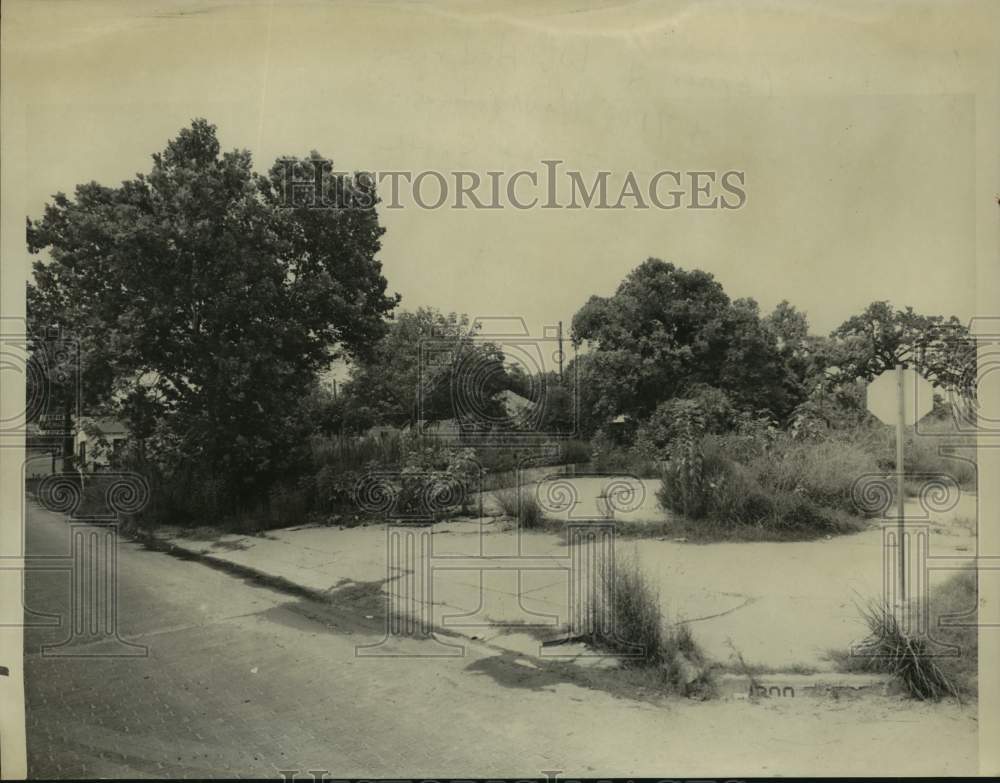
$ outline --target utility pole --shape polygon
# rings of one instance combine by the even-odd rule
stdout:
[[[563,350],[563,325],[561,319],[558,323],[558,350],[559,372],[560,385],[563,380],[564,355]]]

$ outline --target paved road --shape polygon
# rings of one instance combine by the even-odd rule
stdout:
[[[976,725],[974,708],[927,707],[888,698],[843,703],[804,699],[762,704],[626,698],[613,686],[569,682],[546,665],[483,646],[470,646],[463,658],[357,658],[354,645],[377,642],[381,636],[380,598],[360,586],[348,603],[332,607],[285,594],[209,567],[125,542],[118,545],[118,619],[121,637],[149,648],[146,657],[104,657],[105,647],[77,642],[56,652],[90,653],[66,657],[42,655],[41,646],[63,640],[68,629],[31,627],[25,635],[29,773],[33,778],[277,776],[280,770],[329,770],[334,776],[539,776],[542,770],[563,770],[566,775],[622,774],[668,776],[783,774],[957,774],[975,772]],[[27,577],[26,602],[30,609],[67,617],[71,593],[68,573],[31,571]],[[29,511],[28,556],[65,556],[69,551],[69,529],[64,519],[35,507]]]

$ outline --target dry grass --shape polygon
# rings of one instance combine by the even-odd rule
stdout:
[[[872,454],[848,439],[836,437],[817,442],[796,442],[790,439],[784,439],[766,453],[752,460],[748,467],[752,475],[765,490],[775,493],[797,493],[822,506],[850,513],[857,513],[852,496],[852,488],[859,477],[879,471],[878,463]]]
[[[930,592],[930,636],[934,641],[904,632],[890,608],[879,602],[871,602],[860,609],[869,630],[869,636],[852,654],[835,656],[847,670],[876,671],[892,675],[912,697],[924,700],[937,700],[945,697],[964,698],[977,696],[978,640],[975,613],[964,617],[961,625],[942,625],[939,620],[949,615],[964,614],[977,608],[978,593],[976,573],[959,573]],[[956,655],[944,645],[951,645],[958,649]]]
[[[921,699],[939,699],[945,696],[959,696],[958,687],[932,657],[928,657],[926,645],[922,639],[912,637],[901,630],[890,608],[877,604],[872,604],[861,609],[871,634],[857,657],[868,657],[869,668],[888,673],[898,679],[910,695]]]
[[[663,613],[659,592],[635,559],[618,558],[613,569],[606,569],[594,582],[589,604],[591,634],[588,641],[595,647],[620,656],[624,667],[658,671],[662,683],[676,693],[708,695],[713,688],[706,659],[686,625],[668,626]]]
[[[544,526],[545,519],[542,507],[533,491],[527,489],[510,488],[494,491],[493,496],[504,515],[513,519],[517,520],[522,529],[538,529]]]

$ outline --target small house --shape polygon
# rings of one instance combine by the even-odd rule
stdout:
[[[127,426],[119,420],[107,418],[94,418],[86,417],[80,419],[74,438],[74,448],[77,465],[81,470],[94,471],[116,466],[120,461],[129,438],[129,432]]]

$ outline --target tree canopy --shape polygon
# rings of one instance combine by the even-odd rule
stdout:
[[[517,383],[509,376],[502,350],[493,342],[477,338],[477,329],[464,314],[442,313],[434,308],[422,307],[414,311],[402,311],[389,323],[384,337],[374,345],[370,354],[353,362],[350,378],[344,389],[345,416],[351,421],[413,426],[418,420],[431,421],[454,419],[467,428],[503,423],[507,414],[497,394]]]
[[[152,157],[152,169],[112,188],[93,182],[78,185],[72,197],[58,192],[39,219],[28,220],[27,241],[31,253],[47,252],[48,258],[37,260],[28,293],[31,328],[36,331],[55,326],[81,338],[86,387],[107,407],[127,417],[137,438],[156,441],[160,461],[178,457],[209,472],[233,491],[253,487],[260,478],[277,472],[296,432],[295,405],[335,355],[365,355],[384,332],[384,321],[399,299],[388,294],[377,256],[382,232],[371,190],[363,181],[322,170],[323,181],[342,201],[319,209],[288,202],[278,187],[288,163],[277,162],[266,177],[254,173],[248,150],[221,151],[214,126],[199,118]],[[310,169],[322,159],[314,153],[292,165]]]
[[[582,397],[592,399],[595,417],[606,421],[623,414],[637,420],[647,418],[661,401],[680,396],[694,383],[722,388],[740,407],[768,409],[784,417],[794,405],[793,390],[786,383],[786,366],[774,332],[761,319],[756,302],[747,298],[733,302],[712,275],[699,270],[688,271],[652,257],[631,272],[611,297],[593,297],[573,316],[573,341],[586,342],[590,350],[585,361],[585,382],[590,387]]]
[[[896,309],[887,301],[871,302],[862,313],[847,320],[831,334],[833,344],[830,362],[838,367],[841,374],[847,377],[869,380],[898,364],[913,366],[934,382],[944,387],[969,394],[973,393],[975,385],[976,361],[975,343],[967,329],[956,317],[928,316],[916,313],[912,307]]]

